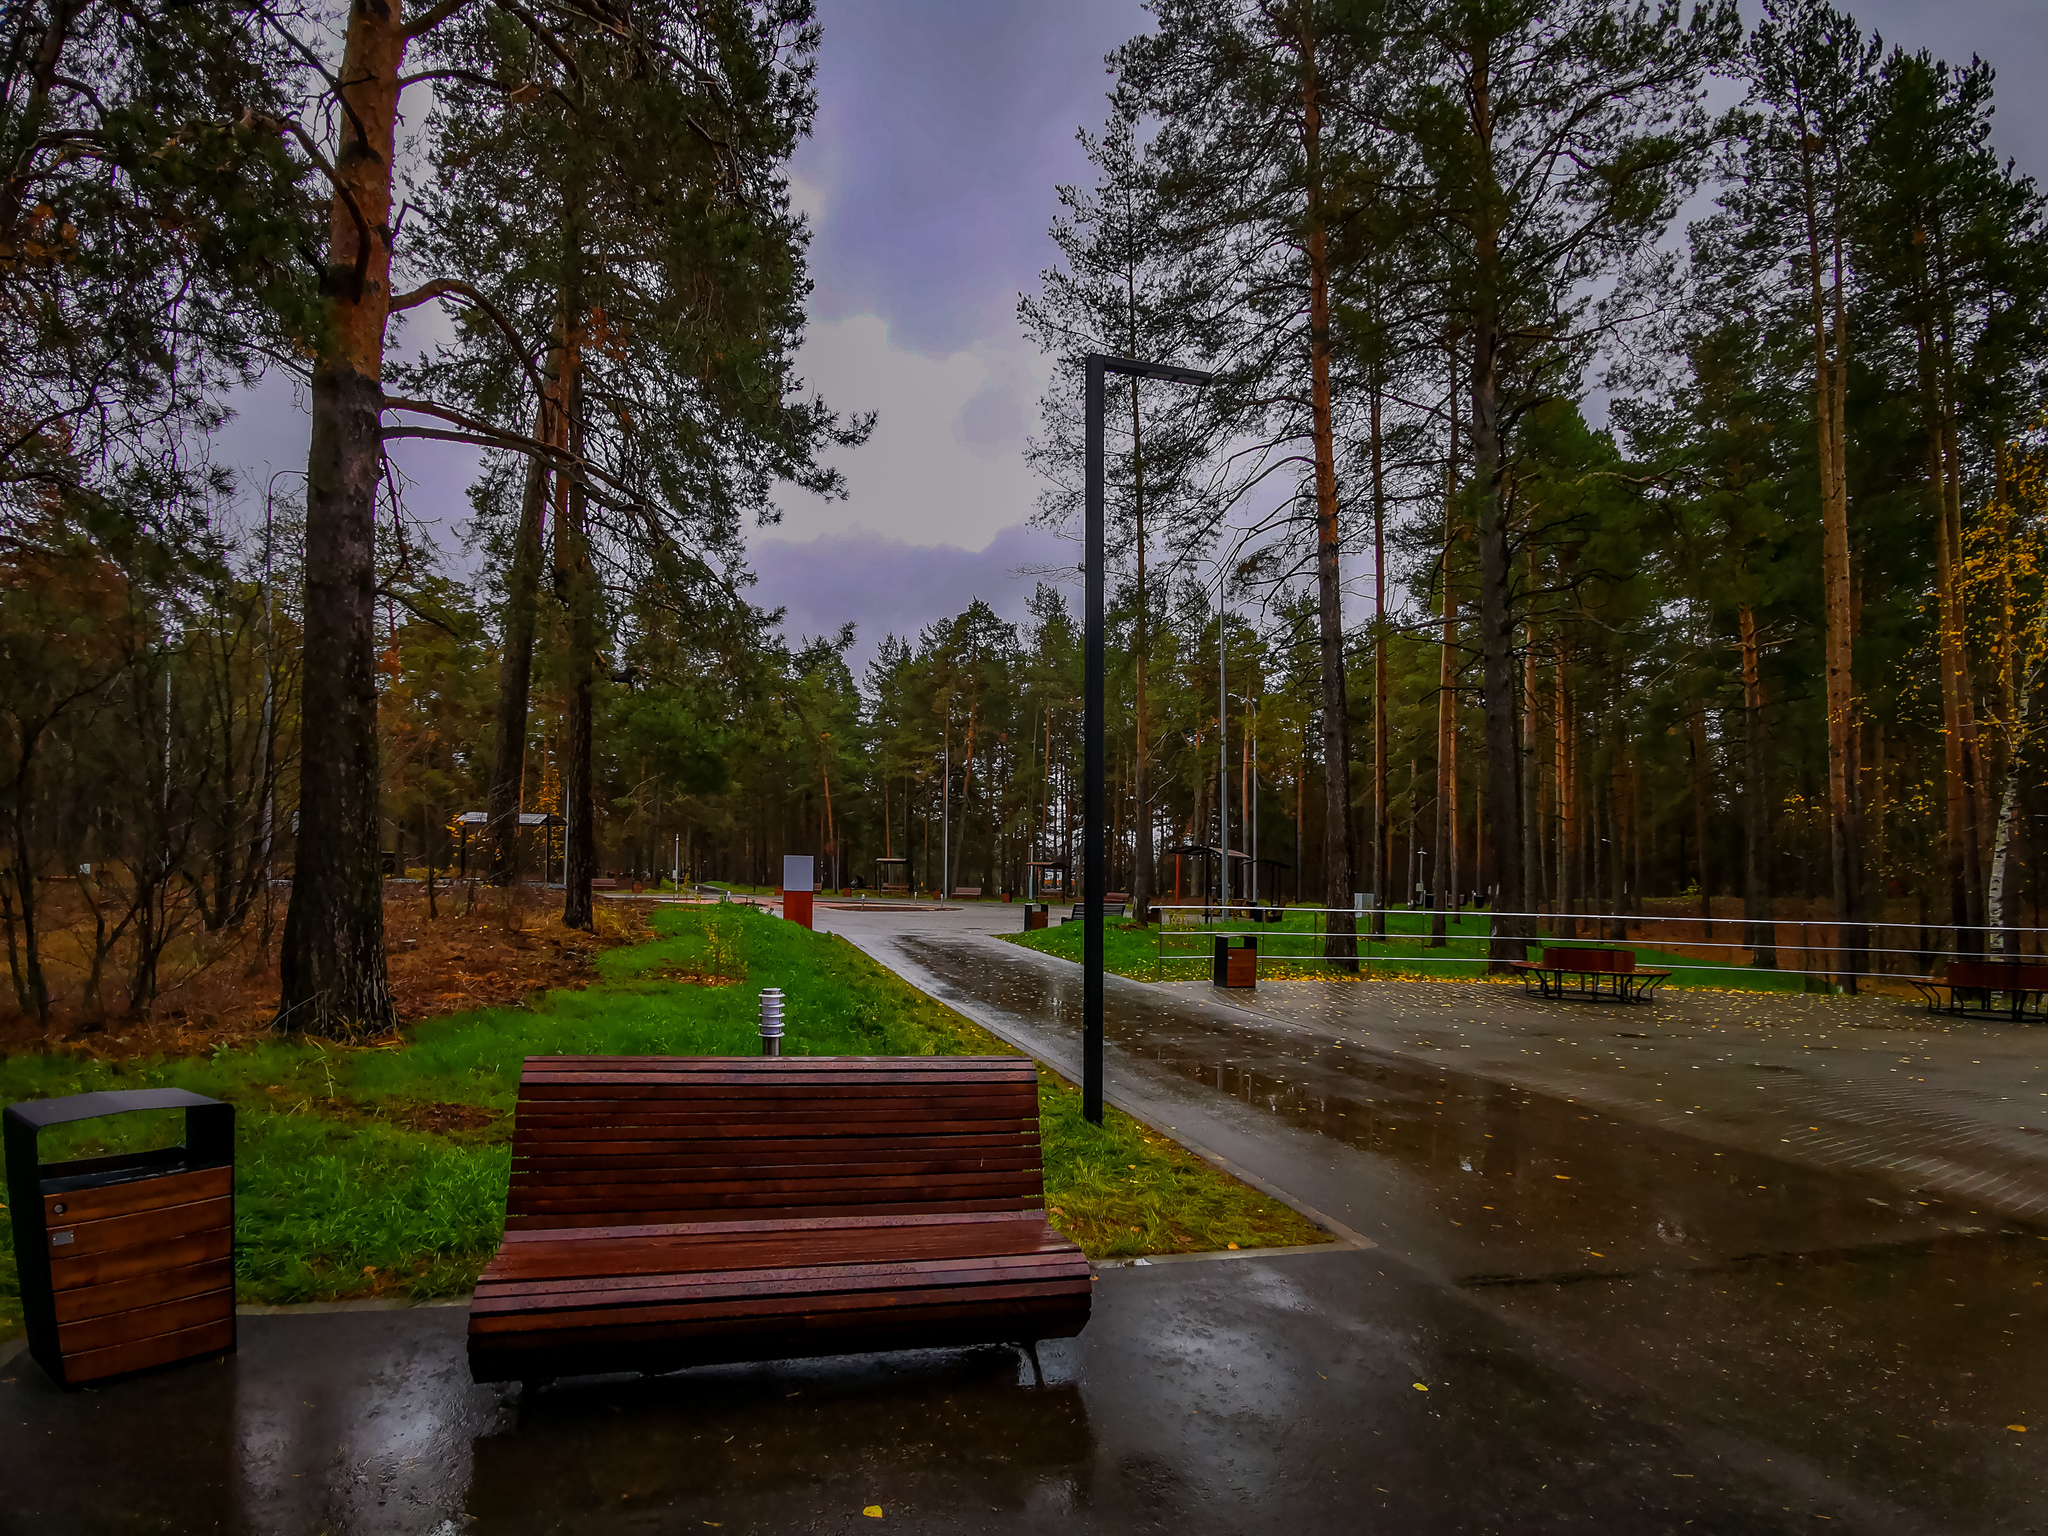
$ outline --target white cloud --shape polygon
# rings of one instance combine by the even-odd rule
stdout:
[[[800,541],[860,527],[907,542],[983,549],[1003,529],[1027,520],[1035,506],[1038,484],[1022,459],[1026,436],[1038,427],[1038,399],[1051,373],[1046,361],[1017,338],[990,338],[937,359],[894,346],[886,322],[871,314],[813,322],[798,361],[807,384],[843,413],[876,409],[879,423],[866,446],[831,456],[847,478],[848,500],[832,504],[788,490],[779,497],[783,523],[756,536]]]

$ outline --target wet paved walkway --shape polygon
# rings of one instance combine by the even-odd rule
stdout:
[[[1956,1024],[1892,1000],[1682,993],[1641,1008],[1542,1000],[1505,985],[1415,982],[1267,982],[1250,996],[1193,984],[1148,986],[1106,979],[1111,1098],[1369,1237],[1412,1283],[1456,1293],[1588,1392],[1619,1395],[1690,1443],[1749,1460],[1795,1488],[1868,1500],[1854,1522],[1872,1528],[2048,1530],[2041,1435],[2048,1432],[2048,1138],[2048,1029]],[[937,995],[1071,1071],[1078,1071],[1078,970],[988,936],[1011,918],[972,908],[949,921],[832,914],[840,932]]]
[[[246,1318],[237,1358],[65,1396],[23,1357],[0,1364],[0,1531],[474,1532],[933,1531],[2024,1531],[2048,1529],[2041,1442],[2048,1433],[2048,1245],[2036,1069],[2048,1032],[1941,1029],[1906,1011],[1852,1000],[1688,998],[1633,1011],[1527,1001],[1509,988],[1419,983],[1267,983],[1253,998],[1109,980],[1110,1089],[1116,1100],[1373,1240],[1372,1248],[1104,1268],[1088,1332],[1042,1349],[1043,1383],[1008,1350],[705,1370],[657,1380],[569,1383],[532,1397],[467,1381],[459,1307]],[[988,936],[1015,908],[820,915],[830,926],[988,1025],[1073,1071],[1080,1006],[1076,970]]]

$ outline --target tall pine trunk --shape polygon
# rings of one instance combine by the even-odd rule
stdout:
[[[1835,911],[1835,948],[1830,969],[1842,974],[1847,990],[1856,990],[1856,974],[1865,968],[1866,935],[1861,924],[1860,838],[1856,808],[1857,773],[1853,665],[1853,627],[1846,477],[1846,321],[1841,201],[1842,169],[1837,161],[1829,235],[1833,260],[1824,252],[1815,160],[1821,141],[1802,137],[1801,161],[1815,373],[1814,377],[1823,534],[1824,657],[1831,885]]]
[[[1766,772],[1767,752],[1764,717],[1765,699],[1761,676],[1761,646],[1752,606],[1743,603],[1739,611],[1739,637],[1745,725],[1745,837],[1744,944],[1752,951],[1752,967],[1775,970],[1778,966],[1771,874],[1771,821]]]
[[[1440,573],[1442,622],[1438,698],[1435,842],[1437,913],[1432,922],[1432,948],[1446,943],[1445,891],[1455,900],[1458,883],[1455,646],[1458,609],[1451,568],[1457,537],[1456,507],[1457,399],[1455,372],[1456,354],[1453,348],[1453,378],[1450,399],[1449,447],[1446,460],[1443,553]]]
[[[280,956],[281,993],[277,1025],[335,1038],[375,1032],[395,1024],[384,953],[374,617],[376,492],[381,470],[381,371],[390,292],[389,220],[400,71],[407,39],[397,7],[388,0],[356,0],[349,14],[339,88],[345,104],[330,221],[330,253],[322,279],[324,316],[313,373],[306,515],[300,792],[293,884]]]
[[[579,179],[572,171],[564,200],[562,306],[566,319],[562,395],[568,451],[573,461],[564,512],[555,541],[558,586],[566,609],[566,706],[563,784],[564,851],[564,926],[588,931],[594,928],[591,882],[596,873],[593,718],[599,594],[588,538],[587,482],[581,466],[586,449],[582,358],[587,322],[583,277],[585,220]]]
[[[1689,775],[1695,822],[1696,864],[1704,942],[1713,943],[1711,862],[1709,854],[1710,834],[1710,813],[1708,797],[1708,747],[1705,726],[1705,708],[1702,700],[1695,695],[1688,713],[1689,745]]]
[[[1487,803],[1493,814],[1483,833],[1495,884],[1493,910],[1499,914],[1491,924],[1490,968],[1498,970],[1525,957],[1524,883],[1520,857],[1520,800],[1517,783],[1513,618],[1510,609],[1511,557],[1499,427],[1499,362],[1506,340],[1501,310],[1500,197],[1491,166],[1493,124],[1489,57],[1483,46],[1472,53],[1469,98],[1482,198],[1491,200],[1477,212],[1473,227],[1471,405],[1470,424],[1474,480],[1478,495],[1476,537],[1479,574],[1478,622],[1484,691]]]
[[[518,818],[522,808],[527,726],[545,536],[545,510],[552,482],[547,462],[536,454],[528,460],[519,525],[508,570],[498,699],[495,724],[496,753],[488,809],[492,881],[508,887],[518,879]],[[548,443],[559,442],[559,413],[552,397],[545,394],[536,407],[534,437]],[[549,360],[548,377],[551,386],[560,378],[561,349],[558,344]]]
[[[1374,743],[1371,878],[1375,894],[1371,933],[1376,938],[1384,938],[1391,875],[1388,772],[1389,732],[1388,709],[1388,632],[1385,609],[1385,519],[1380,391],[1375,370],[1370,396],[1370,438],[1374,550],[1373,727]],[[1411,890],[1406,897],[1412,903],[1415,895]]]
[[[1329,263],[1323,217],[1322,161],[1319,89],[1312,38],[1305,37],[1301,51],[1307,196],[1307,240],[1312,422],[1316,519],[1325,804],[1324,849],[1325,905],[1331,909],[1326,925],[1325,957],[1356,964],[1356,923],[1351,909],[1353,868],[1349,774],[1348,702],[1345,678],[1340,572],[1340,526],[1331,397]]]

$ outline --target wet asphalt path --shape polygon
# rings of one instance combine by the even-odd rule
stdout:
[[[2048,1224],[2048,1145],[2038,1083],[2048,1032],[1954,1027],[1888,1001],[1714,996],[1633,1009],[1523,1000],[1518,989],[1456,984],[1265,983],[1250,997],[1192,984],[1146,986],[1106,978],[1111,1098],[1374,1241],[1389,1274],[1453,1295],[1503,1328],[1531,1358],[1807,1495],[1856,1501],[1834,1517],[1872,1528],[2030,1530],[2043,1527],[2041,1434],[2048,1431]],[[1007,917],[971,909],[955,919],[832,913],[826,921],[912,980],[1067,1071],[1078,1072],[1079,988],[1076,968],[989,937]]]

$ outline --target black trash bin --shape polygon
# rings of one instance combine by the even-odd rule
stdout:
[[[233,1107],[180,1089],[153,1089],[86,1094],[12,1104],[0,1116],[21,1292],[31,1354],[57,1383],[72,1387],[167,1364],[232,1352],[236,1345],[233,1266]],[[183,1108],[186,1138],[179,1146],[43,1165],[37,1143],[41,1129],[106,1115]]]

